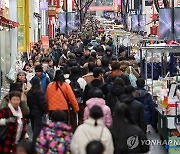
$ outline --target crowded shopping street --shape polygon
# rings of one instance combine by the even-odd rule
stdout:
[[[0,108],[0,154],[138,154],[142,153],[149,154],[180,154],[180,0],[0,0]]]

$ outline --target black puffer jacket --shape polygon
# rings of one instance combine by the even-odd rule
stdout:
[[[107,98],[106,102],[109,107],[110,107],[112,114],[114,114],[114,109],[117,102],[120,101],[120,97],[123,93],[124,94],[125,91],[123,87],[119,85],[113,85],[111,90],[107,97]]]
[[[142,144],[141,140],[146,141],[148,141],[146,136],[142,129],[141,129],[137,126],[129,123],[122,127],[125,128],[124,133],[123,131],[123,141],[122,141],[122,136],[120,139],[119,135],[122,135],[118,132],[120,131],[116,128],[111,128],[112,138],[113,136],[114,150],[114,154],[136,154],[145,153],[149,151],[149,145],[143,144]],[[120,144],[121,146],[122,145],[122,142],[125,141],[125,143],[121,149]],[[138,143],[140,144],[137,144]]]
[[[132,120],[143,130],[146,131],[146,126],[144,118],[144,113],[143,106],[140,102],[136,101],[134,97],[131,95],[124,94],[124,88],[123,90],[122,86],[116,85],[114,87],[113,85],[111,92],[108,94],[107,101],[106,101],[108,106],[110,107],[112,114],[114,114],[114,110],[115,106],[118,101],[121,102],[126,103],[129,107],[130,112]]]
[[[126,103],[129,107],[130,112],[132,120],[143,130],[144,130],[145,133],[146,131],[146,126],[144,118],[144,111],[143,106],[139,101],[135,100],[135,98],[131,95],[124,94],[120,96],[120,101]]]
[[[47,113],[47,107],[44,93],[42,92],[44,91],[39,90],[36,92],[35,93],[30,90],[27,95],[27,103],[29,107],[30,111],[30,115],[37,116],[42,116],[42,115]]]

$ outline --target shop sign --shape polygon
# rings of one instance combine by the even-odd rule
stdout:
[[[117,6],[121,6],[121,1],[123,0],[116,0],[116,4]]]
[[[46,49],[49,48],[49,37],[47,36],[42,36],[42,48]]]
[[[42,10],[47,11],[48,9],[48,2],[40,2],[40,10]]]
[[[48,12],[48,16],[56,16],[56,6],[49,6]]]
[[[138,10],[134,9],[131,9],[130,12],[131,15],[137,15],[138,14]]]

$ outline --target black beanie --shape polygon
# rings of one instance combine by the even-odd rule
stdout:
[[[41,63],[39,66],[38,64],[35,68],[35,72],[43,72],[43,69]]]
[[[127,50],[127,47],[123,46],[120,46],[119,49],[119,53],[123,53],[122,52]]]

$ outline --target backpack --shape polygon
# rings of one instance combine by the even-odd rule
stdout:
[[[81,90],[80,84],[76,81],[78,80],[72,80],[70,83],[70,85],[73,91],[78,103],[82,103],[83,101],[82,102],[83,98],[82,100],[83,97],[83,93],[84,95],[83,90],[82,88]]]

